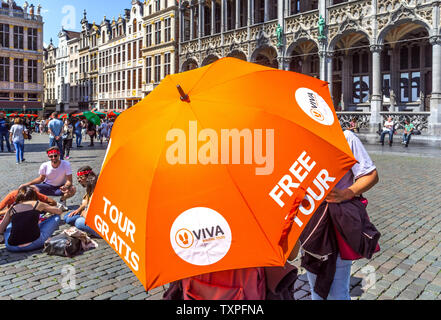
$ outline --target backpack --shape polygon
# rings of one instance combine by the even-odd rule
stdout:
[[[71,257],[80,252],[81,248],[81,241],[78,239],[70,236],[63,232],[56,236],[50,238],[45,242],[43,251],[49,255],[56,255],[64,257]]]
[[[181,280],[183,296],[183,300],[264,300],[266,293],[266,284],[264,268],[247,268],[245,269],[238,269],[215,272],[196,276]]]

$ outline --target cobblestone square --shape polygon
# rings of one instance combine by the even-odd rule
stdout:
[[[352,299],[370,300],[395,299],[401,300],[441,299],[441,243],[439,234],[441,230],[441,210],[438,202],[441,185],[441,158],[439,150],[421,149],[415,148],[412,152],[412,145],[404,152],[402,146],[385,147],[368,145],[367,148],[379,171],[380,181],[366,196],[369,201],[368,212],[371,219],[382,234],[380,241],[381,250],[369,261],[365,259],[354,262],[352,267],[351,292]],[[26,253],[10,253],[0,244],[0,299],[45,300],[49,299],[70,300],[156,300],[161,298],[166,286],[155,289],[147,293],[132,272],[104,240],[98,240],[99,247],[72,258],[49,256],[40,250]],[[48,146],[48,136],[35,134],[32,142],[25,145],[25,163],[16,165],[14,153],[0,153],[0,196],[3,197],[21,184],[37,177],[39,165],[47,159],[44,151]],[[88,141],[84,141],[82,149],[72,148],[70,161],[74,172],[82,165],[91,165],[97,173],[100,169],[106,146],[96,143],[94,148],[87,147]],[[295,298],[305,300],[310,299],[309,288],[304,270],[300,269]],[[74,198],[68,201],[69,209],[74,209],[80,204],[83,190],[75,181],[78,191]],[[73,289],[63,287],[63,280],[68,272],[75,277],[75,285]],[[375,280],[370,288],[364,287],[370,273],[370,280]],[[300,261],[296,260],[294,264],[298,266]],[[64,225],[60,230],[68,227]]]

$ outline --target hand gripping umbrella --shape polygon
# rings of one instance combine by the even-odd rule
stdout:
[[[86,223],[98,232],[122,258],[148,290],[175,280],[215,271],[262,266],[283,266],[303,229],[320,203],[355,162],[333,108],[327,83],[305,75],[273,69],[231,58],[223,58],[208,66],[178,74],[167,76],[155,90],[136,106],[122,113],[115,122],[106,156],[89,208]]]

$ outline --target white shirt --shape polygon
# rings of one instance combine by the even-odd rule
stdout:
[[[354,180],[366,175],[377,169],[370,157],[359,138],[351,131],[345,129],[344,133],[345,137],[356,160],[358,161],[337,184],[336,188],[343,190],[351,186],[354,182]]]
[[[386,121],[384,124],[383,131],[390,131],[391,129],[392,128],[393,128],[394,124],[394,122],[392,121]],[[391,128],[386,127],[388,126],[392,127]]]
[[[69,162],[62,159],[58,168],[53,168],[51,161],[43,163],[40,167],[39,174],[47,177],[44,182],[50,185],[57,187],[61,186],[65,184],[67,180],[67,176],[72,174],[71,166]]]
[[[27,131],[23,125],[19,124],[15,124],[11,127],[10,132],[11,134],[12,132],[12,139],[13,143],[24,143],[24,140],[23,131]]]

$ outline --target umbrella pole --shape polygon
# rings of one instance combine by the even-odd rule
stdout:
[[[190,102],[188,95],[186,94],[185,93],[180,85],[177,85],[177,88],[180,94],[180,99],[183,101]]]

